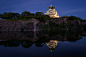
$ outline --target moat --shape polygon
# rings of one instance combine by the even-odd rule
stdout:
[[[6,32],[4,31],[5,32],[0,32],[0,52],[1,50],[0,55],[2,57],[7,57],[5,56],[10,57],[85,57],[86,55],[86,31],[78,30],[80,31],[59,31],[56,30],[52,31],[37,31],[33,32],[35,31],[21,32],[17,32],[16,31],[14,32],[9,31],[11,32]]]

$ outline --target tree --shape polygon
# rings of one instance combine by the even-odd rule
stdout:
[[[34,16],[36,14],[32,13],[30,14]]]
[[[2,14],[0,14],[0,18],[5,19],[17,19],[20,15],[21,14],[17,13],[7,12],[9,13],[5,12]]]
[[[0,13],[0,18],[4,19],[3,18],[3,15],[1,14]]]
[[[14,13],[10,12],[8,14],[8,19],[15,19],[15,17]]]
[[[20,18],[20,14],[18,13],[13,13],[14,19],[18,19],[19,16]]]
[[[4,11],[2,19],[3,18],[4,19],[8,19],[8,14],[9,13],[5,12]]]
[[[14,17],[12,12],[6,13],[8,12],[4,12],[3,14],[3,18],[6,19],[13,19],[13,17]]]
[[[74,16],[69,16],[69,20],[75,20],[77,18]]]
[[[36,15],[33,13],[30,14],[34,17]]]
[[[69,16],[69,20],[81,20],[81,18],[74,16]]]
[[[44,15],[44,19],[48,20],[49,18],[50,20],[50,16],[48,15]]]
[[[24,16],[30,16],[32,14],[30,12],[26,11],[24,11],[24,13],[23,11],[21,15]]]
[[[43,12],[36,12],[35,15],[42,16],[40,15],[44,15]]]

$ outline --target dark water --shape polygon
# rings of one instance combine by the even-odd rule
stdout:
[[[0,57],[86,57],[86,32],[82,31],[41,31],[37,32],[0,32]]]

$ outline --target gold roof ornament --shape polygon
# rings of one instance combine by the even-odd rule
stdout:
[[[52,7],[52,6],[53,5],[49,6]]]
[[[49,8],[50,9],[55,9],[55,7],[51,5]]]

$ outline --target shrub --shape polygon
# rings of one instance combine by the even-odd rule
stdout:
[[[60,28],[66,28],[65,24],[67,23],[63,22],[60,24]]]
[[[43,29],[44,28],[45,29],[49,29],[49,25],[44,25]]]
[[[86,20],[84,19],[80,19],[80,22],[86,22]]]
[[[69,23],[66,23],[67,28],[70,29],[71,29],[71,27]]]
[[[25,25],[33,24],[34,23],[30,22]]]
[[[42,28],[39,24],[39,28],[41,29]]]
[[[38,26],[38,23],[36,23],[36,26]]]

